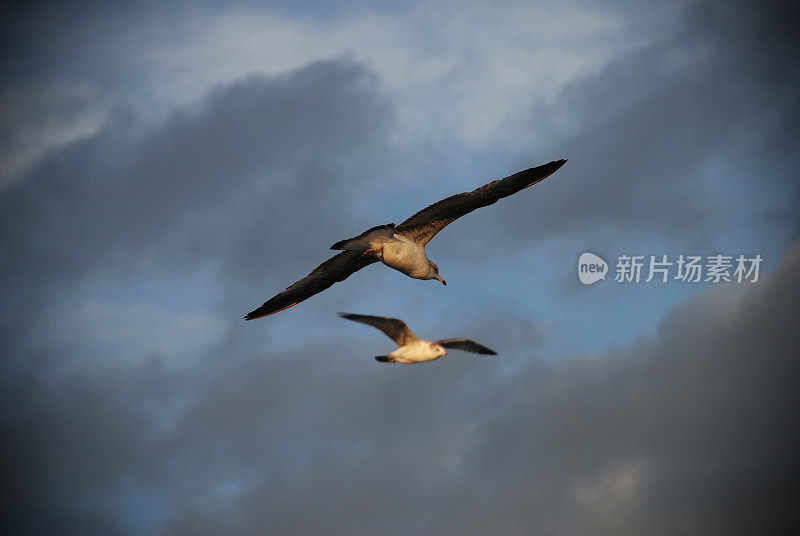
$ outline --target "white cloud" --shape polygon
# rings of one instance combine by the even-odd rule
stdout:
[[[569,81],[596,71],[623,50],[640,44],[621,17],[591,8],[504,3],[495,5],[459,4],[457,9],[446,3],[432,3],[404,11],[346,13],[333,19],[291,16],[274,11],[246,8],[235,8],[212,18],[200,13],[186,20],[168,40],[155,40],[145,45],[144,57],[153,70],[148,87],[156,101],[198,100],[209,87],[230,81],[253,72],[272,74],[284,72],[315,60],[345,55],[364,62],[376,72],[396,106],[403,136],[420,137],[454,136],[460,141],[476,147],[497,140],[500,126],[528,110],[533,102],[550,100]]]
[[[377,73],[382,89],[393,103],[398,120],[393,139],[399,146],[424,145],[443,140],[476,149],[530,147],[531,137],[527,124],[535,106],[550,103],[567,83],[598,71],[623,52],[660,39],[656,29],[644,34],[629,12],[620,9],[576,4],[554,6],[549,3],[507,2],[493,4],[433,2],[396,10],[345,10],[331,17],[282,12],[270,7],[236,6],[222,10],[194,10],[132,20],[108,43],[92,41],[90,47],[81,42],[60,52],[58,69],[19,83],[34,91],[3,89],[4,111],[33,108],[46,115],[38,123],[25,116],[5,123],[16,140],[0,153],[1,181],[5,184],[48,151],[97,131],[112,104],[123,102],[160,118],[187,104],[201,102],[210,89],[256,72],[269,75],[288,72],[316,60],[349,57]],[[64,99],[47,108],[47,95],[57,95]],[[72,32],[78,34],[83,21],[75,21]],[[543,142],[552,138],[552,132],[542,133]],[[74,104],[76,91],[84,105]]]
[[[34,163],[50,151],[80,139],[96,134],[106,121],[112,103],[90,84],[58,81],[46,86],[34,81],[20,81],[0,86],[0,99],[4,104],[0,110],[0,189],[14,181]]]
[[[571,492],[578,505],[604,526],[614,522],[633,509],[640,506],[645,500],[648,487],[653,476],[653,465],[641,459],[627,461],[614,466],[605,468],[597,477],[582,481],[572,486]]]

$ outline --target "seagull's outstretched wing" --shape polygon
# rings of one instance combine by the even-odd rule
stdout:
[[[469,352],[490,355],[497,355],[497,353],[490,349],[473,341],[463,338],[454,338],[452,339],[448,339],[436,341],[436,343],[446,348],[453,348]]]
[[[394,231],[424,245],[428,243],[440,230],[453,221],[466,214],[479,208],[490,205],[502,198],[509,196],[542,180],[558,170],[567,160],[562,159],[522,171],[502,179],[493,181],[472,191],[454,195],[426,207],[409,218],[396,227]]]
[[[244,318],[250,320],[273,314],[293,306],[345,279],[355,272],[368,265],[378,261],[374,256],[363,256],[359,251],[345,251],[332,257],[315,268],[312,272],[302,279],[294,283],[278,294],[267,301],[263,305],[247,314]]]
[[[419,340],[417,336],[412,333],[405,323],[401,320],[393,318],[343,313],[339,313],[341,317],[351,320],[364,323],[379,329],[391,339],[399,346],[403,346],[414,341]]]

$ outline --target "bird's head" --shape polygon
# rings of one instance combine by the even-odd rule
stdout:
[[[430,279],[436,279],[441,283],[446,286],[447,284],[445,280],[439,275],[439,269],[435,262],[429,260],[429,269]]]
[[[447,352],[444,347],[439,344],[433,344],[433,348],[436,352],[437,353],[437,357],[448,356]]]

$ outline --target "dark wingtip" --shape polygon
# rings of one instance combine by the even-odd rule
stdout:
[[[549,162],[533,168],[528,169],[518,174],[519,175],[532,172],[537,176],[525,187],[528,187],[541,181],[550,176],[563,166],[567,161],[567,159],[562,159]]]
[[[271,302],[267,302],[261,307],[252,311],[243,317],[246,320],[252,320],[268,316],[282,311],[292,307],[300,301],[295,301],[278,309],[268,310],[267,305]],[[267,310],[269,312],[262,312]]]
[[[547,169],[548,175],[553,173],[562,167],[568,160],[563,158],[562,159],[554,160],[552,161],[532,169]]]

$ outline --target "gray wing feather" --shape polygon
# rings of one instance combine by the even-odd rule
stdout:
[[[463,338],[455,338],[451,339],[447,339],[437,341],[435,342],[446,348],[453,348],[469,352],[490,355],[498,355],[494,351],[476,342]]]
[[[338,313],[344,318],[363,323],[375,327],[385,334],[399,346],[403,346],[414,341],[419,340],[417,336],[412,333],[405,323],[401,320],[393,318],[344,313]]]
[[[472,211],[492,204],[502,198],[509,196],[542,180],[558,170],[567,160],[562,159],[522,171],[502,179],[493,181],[472,191],[454,195],[433,204],[418,212],[403,222],[395,228],[396,232],[404,235],[421,244],[426,244],[443,228],[451,222]]]
[[[363,267],[378,261],[378,259],[372,256],[365,257],[359,251],[345,251],[332,257],[318,266],[304,278],[294,283],[278,294],[267,301],[263,305],[247,314],[244,318],[250,320],[270,315],[288,308],[328,288],[337,282],[342,281]]]

